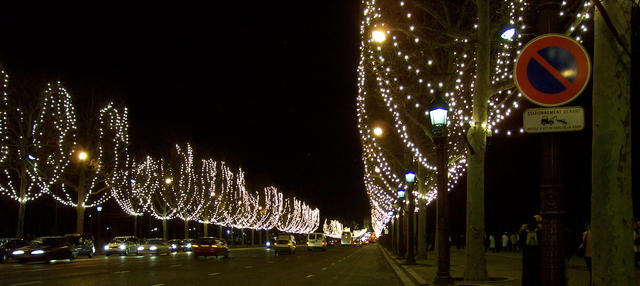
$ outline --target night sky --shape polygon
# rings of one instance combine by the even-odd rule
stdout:
[[[356,122],[356,71],[359,41],[359,1],[271,1],[226,3],[222,6],[112,7],[60,10],[0,10],[0,62],[15,81],[42,87],[46,80],[63,80],[81,109],[93,96],[99,103],[111,99],[129,106],[132,151],[137,158],[148,153],[158,156],[169,151],[175,143],[192,142],[198,155],[227,161],[246,170],[249,186],[258,187],[273,184],[319,208],[323,219],[328,217],[361,223],[369,214],[369,205],[363,185],[361,151]],[[514,136],[497,135],[489,139],[487,152],[486,207],[487,229],[492,232],[512,231],[539,210],[540,138],[536,135]],[[591,90],[589,86],[582,96],[571,104],[585,106],[587,127],[584,131],[562,134],[563,172],[567,189],[569,226],[579,228],[588,221],[590,204],[590,114]],[[466,181],[463,177],[452,194],[452,232],[462,233],[464,226]],[[521,114],[517,113],[500,128],[518,130],[522,123]],[[3,212],[12,218],[18,211],[15,203],[2,199]],[[71,226],[74,212],[69,208],[67,216]],[[27,220],[35,220],[28,205]],[[46,201],[32,203],[39,206],[47,205]],[[637,115],[632,126],[637,126]]]

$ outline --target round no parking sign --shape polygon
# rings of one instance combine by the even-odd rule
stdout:
[[[556,106],[565,104],[576,98],[584,89],[590,77],[591,67],[589,57],[583,46],[571,38],[558,34],[547,34],[538,37],[529,42],[523,49],[517,59],[514,70],[515,76],[515,84],[525,97],[534,103],[543,106]]]

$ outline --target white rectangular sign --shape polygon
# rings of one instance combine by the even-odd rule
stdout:
[[[582,107],[576,106],[572,107],[544,108],[536,108],[526,109],[523,115],[523,127],[526,133],[531,133],[564,132],[569,131],[581,131],[584,127],[584,112]]]

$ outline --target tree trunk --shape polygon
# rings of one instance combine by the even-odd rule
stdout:
[[[163,232],[163,236],[164,240],[168,240],[168,232],[166,216],[163,216],[162,221]]]
[[[428,259],[428,252],[427,229],[427,205],[421,205],[418,216],[418,235],[417,254],[417,258],[422,259]]]
[[[251,229],[251,246],[255,245],[255,239],[254,234],[255,236],[255,230],[253,229]]]
[[[189,238],[188,220],[184,220],[184,238]]]
[[[77,220],[76,221],[76,233],[84,233],[84,224],[85,208],[82,204],[78,204],[76,207]]]
[[[134,215],[134,221],[133,236],[136,236],[137,238],[137,221],[138,215],[136,215],[138,214]]]
[[[221,225],[219,225],[218,230],[218,234],[219,238],[223,238],[223,226]]]
[[[595,9],[595,29],[593,89],[592,184],[592,194],[591,198],[593,285],[635,285],[632,227],[631,156],[630,81],[630,58],[605,22],[600,9]],[[601,2],[625,46],[630,52],[631,18],[631,0],[610,0]]]
[[[203,224],[204,230],[204,237],[208,237],[208,224],[206,223]]]
[[[24,223],[26,208],[26,202],[24,199],[20,199],[19,204],[19,208],[17,226],[16,237],[19,238],[23,238],[24,234]]]
[[[472,117],[475,124],[469,130],[467,135],[471,149],[469,155],[467,174],[467,207],[466,242],[464,280],[469,281],[483,281],[488,279],[486,260],[484,249],[485,216],[484,211],[484,171],[485,163],[487,114],[490,82],[490,41],[492,37],[490,31],[489,5],[488,0],[477,0],[478,14],[478,38],[476,76],[476,92],[473,98],[473,111]]]

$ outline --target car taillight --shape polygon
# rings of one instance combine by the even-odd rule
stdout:
[[[200,245],[194,244],[190,247],[194,248],[198,248],[199,246]]]
[[[290,246],[293,244],[290,242],[287,244]]]
[[[218,248],[220,246],[216,245],[212,245],[213,248]]]

